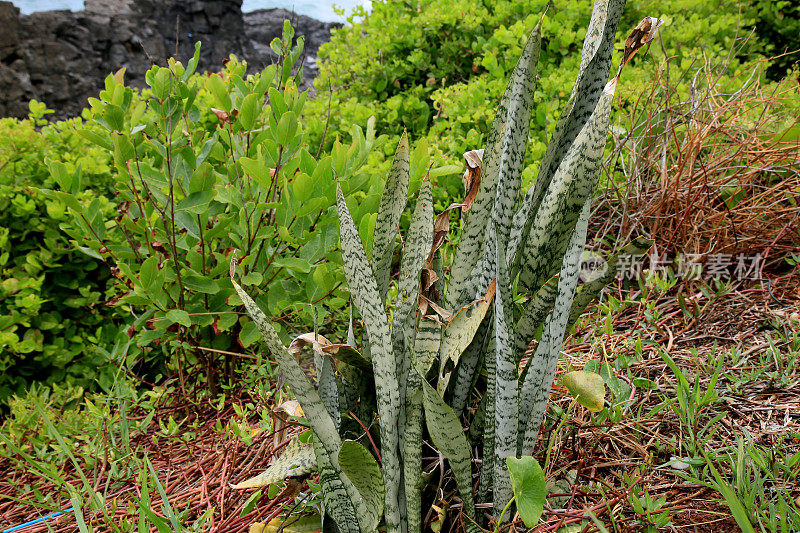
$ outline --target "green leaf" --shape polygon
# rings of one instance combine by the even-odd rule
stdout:
[[[311,266],[308,261],[301,258],[291,257],[278,257],[273,261],[273,265],[283,267],[289,270],[299,272],[305,274],[309,273],[311,270]]]
[[[601,376],[597,373],[585,371],[573,371],[564,375],[562,379],[563,384],[577,402],[593,412],[600,412],[604,407],[605,385]]]
[[[230,112],[232,108],[231,101],[227,88],[220,75],[216,74],[210,74],[206,81],[205,87],[211,93],[215,100],[218,107],[226,112]]]
[[[166,313],[166,318],[172,323],[178,323],[182,325],[187,327],[191,326],[191,318],[188,312],[184,310],[176,309],[172,309]]]
[[[139,272],[139,280],[142,286],[145,290],[149,290],[155,279],[158,273],[159,259],[155,255],[148,258],[141,264]]]
[[[356,488],[366,504],[368,516],[359,516],[359,521],[362,531],[376,531],[379,522],[383,514],[385,493],[382,473],[379,465],[370,452],[358,442],[347,440],[342,442],[338,457],[339,464],[343,472],[350,480]]]
[[[425,380],[421,379],[424,397],[425,419],[429,434],[434,444],[443,455],[449,460],[467,516],[473,520],[466,520],[467,530],[472,530],[476,516],[473,502],[471,458],[469,445],[458,417],[433,388]]]
[[[240,489],[257,488],[280,482],[291,476],[302,476],[317,470],[317,464],[313,446],[302,443],[299,438],[295,436],[285,447],[278,458],[263,472],[238,484],[230,485],[234,489]]]
[[[256,94],[248,94],[243,100],[240,106],[240,111],[237,118],[245,130],[252,130],[254,127],[261,110],[262,98]]]
[[[531,528],[535,527],[538,523],[543,511],[543,507],[546,500],[546,480],[541,467],[534,457],[524,456],[520,458],[508,457],[506,461],[507,466],[513,488],[517,510],[526,527]]]
[[[382,301],[384,301],[389,282],[391,262],[401,214],[406,206],[410,176],[409,140],[405,131],[399,142],[392,165],[386,180],[386,184],[381,198],[376,220],[373,241],[372,252],[373,268],[378,290]]]
[[[401,474],[399,456],[399,436],[397,428],[400,408],[399,387],[396,364],[388,321],[373,273],[365,254],[355,225],[347,207],[341,188],[337,186],[337,202],[344,269],[347,281],[355,302],[364,320],[364,325],[369,343],[374,371],[377,402],[379,415],[381,422],[381,445],[385,478],[387,487],[385,504],[387,528],[392,531],[396,531],[400,522],[398,495]]]
[[[239,334],[239,340],[244,348],[247,348],[252,345],[258,340],[259,336],[259,332],[254,322],[250,321],[246,321],[242,326],[242,328]]]
[[[214,192],[209,190],[194,192],[179,202],[175,209],[179,211],[184,210],[196,214],[200,214],[206,211],[209,203],[213,200]]]

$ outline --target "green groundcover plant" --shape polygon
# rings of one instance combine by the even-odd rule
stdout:
[[[448,234],[447,211],[435,218],[431,181],[422,181],[401,254],[393,303],[389,297],[393,251],[409,188],[409,149],[406,135],[401,136],[378,209],[370,260],[341,188],[337,186],[338,223],[346,281],[365,330],[360,343],[355,340],[352,319],[346,343],[332,343],[314,331],[296,338],[286,349],[268,318],[239,282],[232,283],[294,393],[313,432],[308,445],[299,436],[271,469],[240,487],[260,486],[286,475],[299,475],[318,468],[324,510],[342,532],[372,532],[383,521],[386,531],[421,531],[423,502],[422,444],[428,438],[448,461],[461,498],[466,530],[480,532],[482,519],[475,512],[475,502],[491,502],[495,520],[502,521],[513,501],[528,527],[536,525],[544,503],[543,476],[532,455],[546,407],[560,349],[567,329],[610,278],[610,273],[584,285],[575,298],[579,268],[595,186],[598,179],[619,74],[609,79],[616,33],[625,0],[597,0],[586,33],[577,81],[542,161],[536,182],[519,203],[541,44],[542,24],[532,30],[497,110],[485,150],[466,154],[472,166],[465,199],[449,208],[463,210],[460,238],[450,261],[445,262],[439,248]],[[596,411],[603,408],[601,377],[582,371],[568,380],[579,401]],[[622,67],[656,32],[661,21],[646,17],[626,41]],[[317,383],[311,382],[295,356],[307,344],[313,348]],[[379,448],[372,451],[357,419],[370,421],[379,418]],[[472,449],[479,450],[481,462],[479,490],[473,494]],[[643,253],[650,243],[639,239],[629,245],[628,253]],[[538,331],[538,341],[534,353],[521,364]],[[462,428],[462,416],[470,423],[469,439]],[[236,262],[231,262],[231,278],[238,278]],[[480,398],[476,413],[470,410]]]
[[[22,392],[30,382],[58,383],[67,382],[79,386],[89,386],[95,378],[107,381],[114,372],[104,364],[108,361],[100,351],[92,349],[92,345],[103,344],[115,336],[110,311],[102,305],[109,275],[97,262],[73,248],[59,226],[68,220],[69,214],[61,202],[48,199],[38,193],[38,187],[49,187],[53,185],[46,161],[59,165],[64,172],[93,186],[75,196],[75,203],[83,210],[90,208],[109,216],[113,208],[109,199],[111,186],[110,157],[98,149],[87,147],[77,130],[86,127],[79,118],[47,126],[44,117],[49,111],[44,104],[32,100],[30,117],[26,120],[0,119],[0,404],[5,403],[11,394]]]

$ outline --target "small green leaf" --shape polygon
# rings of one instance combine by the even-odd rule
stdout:
[[[538,522],[542,514],[546,496],[546,480],[541,467],[534,457],[524,456],[520,458],[507,457],[506,462],[510,476],[517,508],[520,517],[528,528],[533,528]]]
[[[191,319],[189,314],[184,310],[176,309],[172,309],[166,313],[166,318],[172,323],[178,323],[182,325],[187,327],[191,326]]]
[[[562,379],[563,384],[574,398],[582,405],[593,412],[601,412],[604,406],[605,386],[603,379],[599,374],[593,372],[581,371],[573,371],[566,374]]]
[[[217,104],[224,112],[231,112],[231,101],[226,88],[225,84],[220,76],[216,74],[211,74],[206,81],[206,89],[210,91],[214,98]]]
[[[248,94],[243,100],[240,106],[240,111],[238,118],[243,128],[247,130],[252,130],[255,124],[261,109],[261,98],[256,94]]]

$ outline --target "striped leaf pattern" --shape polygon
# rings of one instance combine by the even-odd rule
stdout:
[[[317,463],[315,453],[312,445],[303,444],[297,436],[285,446],[280,456],[263,472],[241,483],[230,486],[234,489],[257,488],[280,482],[291,476],[300,476],[308,474],[317,470]]]
[[[560,260],[565,251],[585,199],[593,189],[599,175],[608,127],[613,96],[613,89],[604,93],[592,115],[566,154],[553,179],[535,216],[522,258],[519,283],[522,290],[529,290],[539,286],[559,268]]]
[[[558,276],[553,276],[541,287],[526,305],[523,314],[515,326],[514,339],[514,349],[518,363],[530,345],[537,330],[552,309],[557,294],[558,286]]]
[[[423,481],[422,470],[422,431],[424,414],[423,413],[423,395],[420,376],[417,371],[409,371],[406,398],[406,412],[404,430],[404,447],[403,460],[408,532],[422,532],[422,507],[421,494]]]
[[[384,484],[380,467],[370,452],[363,446],[357,442],[348,440],[343,442],[338,456],[338,460],[341,470],[351,481],[366,505],[366,513],[359,516],[361,530],[365,533],[377,531],[377,527],[384,510]]]
[[[512,275],[516,274],[521,255],[522,246],[527,239],[533,220],[557,170],[568,151],[593,112],[609,77],[614,42],[617,29],[626,0],[597,0],[594,5],[592,16],[584,41],[579,72],[570,97],[560,117],[542,160],[535,184],[527,193],[522,205],[514,218],[508,247],[509,263],[513,265]]]
[[[479,366],[483,361],[486,344],[493,322],[493,314],[490,306],[472,341],[461,356],[459,363],[454,372],[456,376],[453,386],[450,404],[456,413],[462,413],[466,406],[467,401],[476,379]]]
[[[498,227],[501,235],[507,235],[520,190],[522,167],[529,134],[530,120],[540,47],[541,23],[531,33],[515,68],[497,111],[484,153],[479,191],[464,221],[461,237],[457,246],[455,258],[451,267],[451,279],[445,307],[452,309],[475,297],[468,292],[464,293],[465,281],[478,263],[485,238],[488,221],[490,217]],[[494,257],[487,250],[482,257]]]
[[[472,477],[470,448],[458,417],[433,388],[425,380],[421,379],[423,391],[425,414],[425,419],[429,435],[437,449],[448,459],[456,481],[466,514],[472,521],[467,520],[468,530],[473,530],[475,515],[475,511],[472,490]]]
[[[322,491],[325,512],[331,516],[342,533],[365,533],[360,524],[359,515],[367,515],[366,505],[358,492],[341,471],[319,441],[315,438],[313,444],[317,459],[319,471],[319,481]]]
[[[533,450],[545,410],[564,337],[577,282],[582,252],[585,244],[589,216],[591,209],[591,194],[587,194],[577,223],[570,240],[567,252],[564,256],[558,283],[558,294],[552,311],[545,322],[541,338],[529,365],[528,371],[522,384],[520,396],[520,435],[522,435],[517,455],[532,455]]]
[[[405,131],[399,142],[391,168],[389,172],[379,206],[373,239],[372,254],[374,274],[382,303],[384,301],[389,283],[391,263],[401,215],[407,203],[407,199],[410,176],[410,160],[409,141]]]
[[[339,225],[345,275],[357,308],[361,313],[372,356],[378,411],[381,426],[381,443],[386,489],[385,497],[386,501],[385,508],[387,529],[390,533],[400,530],[399,489],[401,477],[398,424],[400,404],[397,370],[389,325],[375,279],[363,249],[358,232],[345,202],[341,189],[337,186]]]

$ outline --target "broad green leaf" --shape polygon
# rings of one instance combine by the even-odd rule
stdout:
[[[237,118],[245,130],[252,130],[261,111],[262,97],[256,94],[248,94],[242,101],[239,114]]]
[[[148,258],[141,264],[139,272],[139,280],[142,286],[145,290],[149,290],[155,279],[158,272],[159,260],[155,255]]]
[[[359,516],[359,520],[362,531],[376,531],[378,524],[383,514],[385,493],[382,473],[380,467],[375,459],[369,451],[356,441],[343,441],[338,458],[339,464],[343,472],[347,475],[362,497],[366,505],[368,516]]]
[[[214,199],[214,192],[209,190],[194,192],[179,202],[176,207],[176,211],[185,210],[195,214],[200,214],[204,212],[208,209],[208,204]]]
[[[506,459],[507,466],[513,488],[516,506],[520,517],[528,528],[532,528],[537,525],[542,514],[544,504],[546,500],[546,482],[544,473],[536,459],[530,456],[524,456],[520,458],[510,457]]]
[[[263,472],[238,484],[230,486],[234,489],[244,489],[264,487],[274,483],[279,483],[289,477],[306,475],[317,470],[316,456],[312,445],[302,443],[299,438],[295,436],[285,447],[278,458]]]
[[[171,323],[178,323],[182,325],[187,327],[191,326],[191,318],[188,312],[184,310],[176,309],[172,309],[166,313],[166,319]]]
[[[376,281],[363,249],[357,230],[347,207],[341,189],[337,185],[337,201],[344,270],[349,287],[357,307],[361,314],[369,343],[375,378],[375,385],[379,416],[381,421],[381,445],[385,478],[387,487],[385,508],[387,528],[390,532],[396,532],[400,526],[398,492],[401,478],[398,424],[400,404],[397,370],[388,321]]]
[[[409,140],[405,131],[399,142],[391,168],[387,177],[385,186],[379,205],[373,238],[372,255],[374,275],[377,283],[377,288],[383,303],[389,282],[391,262],[401,214],[406,206],[410,176]]]
[[[214,98],[219,108],[226,112],[230,112],[232,107],[230,97],[224,82],[219,74],[211,74],[207,79],[205,85]]]
[[[598,374],[594,372],[582,371],[573,371],[564,375],[562,379],[563,384],[578,403],[590,410],[596,412],[600,412],[604,407],[605,385],[602,377]]]
[[[472,476],[470,448],[458,417],[433,388],[424,379],[420,379],[423,391],[426,425],[432,441],[439,451],[448,459],[455,478],[467,517],[466,523],[468,531],[480,530],[473,521],[476,519],[472,490]]]

